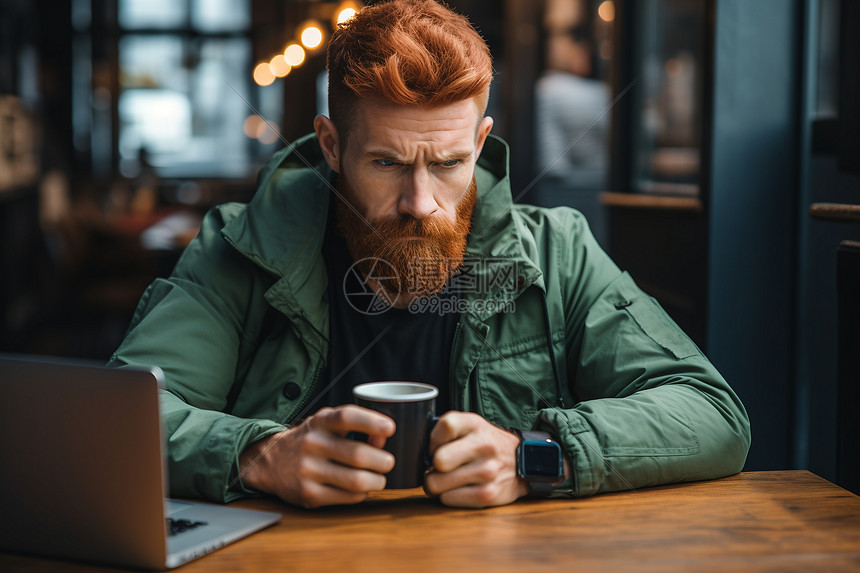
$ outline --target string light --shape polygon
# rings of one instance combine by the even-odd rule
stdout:
[[[279,139],[280,133],[279,127],[275,124],[271,122],[267,122],[264,118],[256,114],[252,114],[246,118],[243,124],[243,131],[246,136],[252,139],[256,139],[266,145],[274,143]]]
[[[344,23],[354,16],[363,6],[363,4],[355,0],[347,0],[340,3],[335,11],[333,21],[332,19],[332,24],[335,29],[340,25]]]
[[[335,20],[337,25],[343,24],[350,19],[357,13],[355,9],[351,8],[345,8],[338,12]]]
[[[264,122],[263,118],[258,115],[254,114],[247,117],[243,124],[243,131],[247,137],[254,139],[258,137],[260,132],[260,125],[265,123]]]
[[[261,86],[267,86],[273,83],[275,79],[275,76],[271,69],[269,62],[261,62],[255,67],[253,75],[254,81]]]
[[[613,0],[606,0],[602,2],[598,8],[598,14],[600,18],[606,22],[610,22],[614,21],[615,15],[615,6]]]
[[[306,50],[313,52],[317,50],[325,44],[328,31],[316,21],[308,20],[299,26],[297,39],[287,46],[282,54],[275,54],[269,62],[261,62],[254,68],[253,79],[260,86],[269,86],[278,78],[282,78],[288,75],[294,67],[302,65],[308,56]],[[364,3],[358,0],[343,0],[337,7],[332,16],[331,24],[334,29],[345,23],[364,7]],[[603,3],[611,4],[611,0]]]
[[[301,28],[301,31],[299,35],[301,43],[305,48],[314,49],[318,47],[322,44],[324,36],[321,27],[315,22],[306,22]]]
[[[260,142],[267,145],[277,142],[280,136],[280,132],[278,127],[276,124],[269,122],[263,122],[261,130],[257,137]]]
[[[285,48],[284,55],[285,59],[288,64],[293,67],[301,65],[305,59],[305,51],[299,44],[292,43]]]
[[[277,54],[269,62],[270,69],[274,76],[280,78],[285,77],[291,70],[291,65],[286,60],[283,54]]]

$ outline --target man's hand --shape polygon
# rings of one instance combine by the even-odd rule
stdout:
[[[528,485],[516,474],[516,449],[519,443],[518,436],[494,425],[477,414],[460,412],[448,412],[440,418],[431,434],[430,447],[433,469],[425,478],[425,491],[430,495],[439,496],[442,503],[452,506],[471,507],[484,507],[508,504],[528,494]]]
[[[385,475],[394,467],[394,457],[382,448],[387,438],[393,435],[396,427],[392,419],[377,412],[352,405],[346,405],[335,408],[324,408],[295,427],[267,437],[248,446],[240,456],[239,464],[242,479],[245,485],[263,492],[273,494],[290,503],[306,507],[316,507],[326,505],[359,503],[366,498],[369,491],[384,489]],[[367,443],[346,439],[348,432],[359,432],[369,435]]]

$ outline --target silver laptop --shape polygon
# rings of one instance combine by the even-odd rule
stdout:
[[[83,362],[0,355],[0,550],[153,569],[173,568],[279,521],[280,514],[165,498],[166,476],[158,391],[164,380],[160,369],[110,369]]]

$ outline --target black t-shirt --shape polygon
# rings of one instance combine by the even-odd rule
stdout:
[[[357,270],[347,248],[345,239],[335,232],[333,217],[330,217],[323,252],[328,274],[328,291],[330,335],[328,378],[322,387],[324,394],[318,406],[354,403],[352,388],[360,383],[391,380],[403,380],[427,383],[436,386],[440,391],[436,404],[437,415],[449,410],[449,365],[454,333],[459,316],[454,312],[438,312],[447,305],[433,306],[437,312],[422,312],[368,304],[372,293]],[[439,296],[443,298],[450,296],[443,291]]]

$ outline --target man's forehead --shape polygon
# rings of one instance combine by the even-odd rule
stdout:
[[[356,116],[375,124],[381,121],[394,120],[405,124],[409,124],[418,129],[421,124],[432,125],[432,120],[449,122],[453,127],[461,124],[477,125],[481,118],[481,111],[478,104],[474,98],[446,104],[436,105],[411,105],[395,104],[381,98],[369,97],[358,101],[356,105]]]
[[[365,102],[361,104],[356,115],[357,122],[352,131],[360,133],[359,138],[363,152],[382,151],[386,150],[393,151],[419,143],[428,146],[446,148],[450,146],[473,149],[481,119],[478,107],[472,99],[452,104],[433,106],[397,105],[389,103]]]

